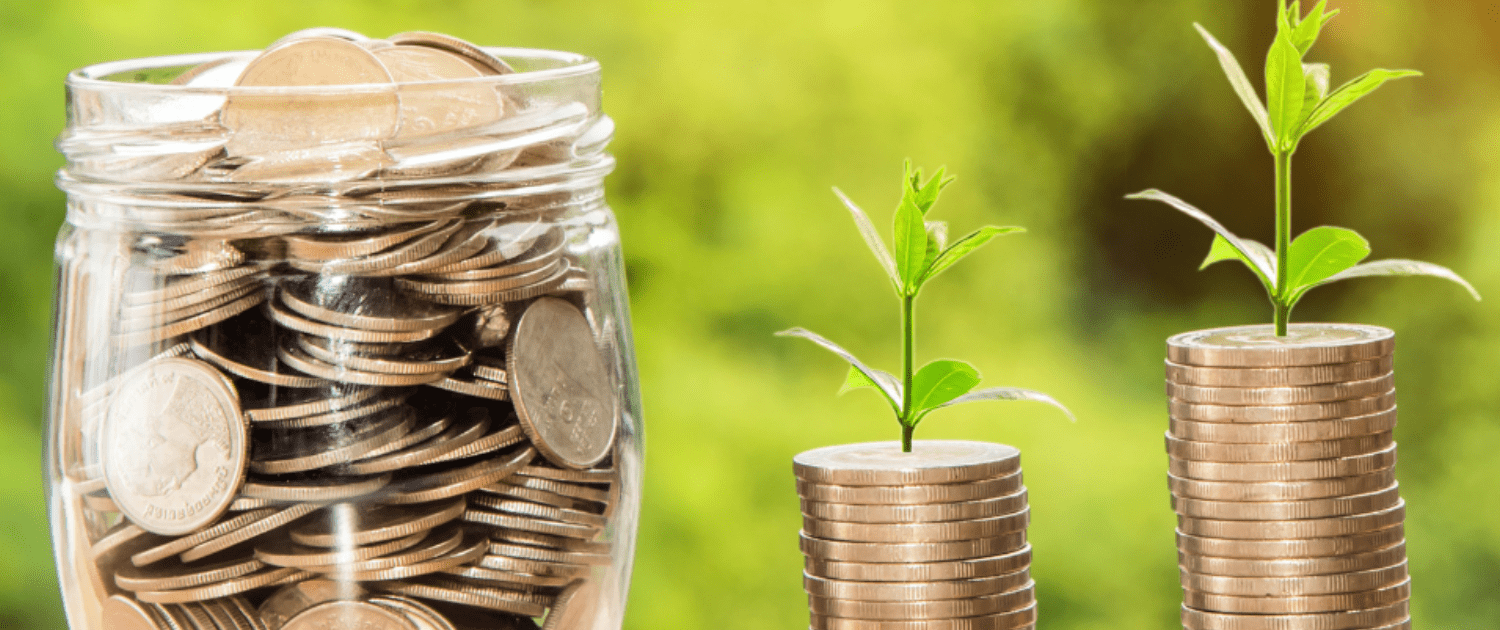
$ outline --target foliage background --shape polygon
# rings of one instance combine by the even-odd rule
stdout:
[[[959,232],[987,223],[1027,225],[1032,233],[1001,239],[923,294],[920,356],[958,356],[979,365],[989,384],[1031,387],[1054,394],[1080,415],[1075,425],[1040,404],[968,406],[929,418],[917,435],[1012,442],[1025,452],[1043,629],[1173,628],[1179,601],[1163,448],[1162,341],[1175,331],[1269,320],[1270,312],[1250,274],[1227,265],[1194,272],[1211,238],[1205,229],[1163,207],[1120,199],[1126,193],[1157,186],[1208,209],[1238,233],[1268,241],[1272,230],[1272,161],[1191,22],[1200,21],[1234,49],[1254,78],[1272,35],[1272,2],[1015,0],[933,3],[874,0],[762,0],[751,2],[384,0],[197,2],[190,0],[2,0],[0,7],[0,348],[0,628],[63,628],[47,537],[39,467],[50,307],[50,244],[62,217],[62,196],[50,184],[61,161],[49,144],[63,124],[62,78],[70,68],[117,58],[220,49],[257,48],[296,28],[334,24],[381,36],[413,28],[448,32],[480,43],[560,48],[592,54],[605,65],[606,108],[619,122],[609,194],[624,230],[648,426],[646,502],[628,628],[805,628],[790,457],[816,445],[898,437],[884,405],[867,392],[834,399],[845,368],[809,344],[769,336],[790,325],[806,325],[887,368],[898,361],[896,304],[829,188],[838,184],[887,226],[903,157],[960,175],[938,210]],[[1486,0],[1332,0],[1343,10],[1310,58],[1332,62],[1337,82],[1374,66],[1421,68],[1427,77],[1390,84],[1305,142],[1296,162],[1294,226],[1345,225],[1369,236],[1378,256],[1427,259],[1456,268],[1493,299],[1500,299],[1500,21],[1500,3]],[[1400,439],[1417,628],[1476,629],[1500,626],[1500,431],[1496,360],[1500,350],[1500,312],[1439,280],[1369,280],[1319,290],[1298,311],[1299,320],[1358,320],[1399,331]]]

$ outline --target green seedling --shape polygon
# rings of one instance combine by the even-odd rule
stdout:
[[[1330,91],[1330,66],[1302,61],[1324,27],[1339,11],[1327,11],[1323,0],[1304,17],[1298,0],[1289,6],[1282,0],[1278,14],[1277,35],[1265,61],[1266,103],[1261,102],[1233,54],[1200,25],[1194,25],[1216,54],[1233,88],[1258,124],[1275,162],[1276,188],[1276,241],[1274,250],[1252,239],[1237,237],[1206,213],[1169,194],[1153,189],[1127,196],[1166,203],[1211,228],[1217,234],[1200,269],[1220,261],[1236,260],[1247,266],[1263,284],[1274,307],[1275,334],[1285,337],[1292,309],[1311,288],[1347,279],[1371,276],[1435,276],[1463,285],[1477,301],[1480,297],[1474,288],[1450,269],[1429,262],[1396,259],[1362,262],[1371,252],[1368,242],[1352,229],[1324,226],[1311,229],[1291,240],[1291,159],[1303,138],[1349,106],[1390,80],[1421,75],[1417,71],[1374,69]]]
[[[890,405],[902,429],[903,450],[910,453],[914,429],[931,411],[958,404],[989,400],[1029,400],[1043,402],[1059,408],[1072,419],[1072,413],[1048,395],[1025,389],[1003,387],[974,389],[982,382],[978,370],[964,361],[937,359],[914,371],[915,301],[925,284],[996,237],[1025,231],[1020,227],[985,226],[949,244],[946,223],[926,220],[941,192],[953,179],[941,169],[924,181],[920,170],[913,171],[908,161],[902,183],[904,191],[894,218],[894,256],[886,247],[868,216],[836,187],[833,191],[850,211],[860,233],[891,282],[901,305],[902,343],[902,378],[869,366],[842,347],[810,331],[798,327],[776,334],[806,338],[839,356],[851,365],[840,393],[868,387],[878,392]]]

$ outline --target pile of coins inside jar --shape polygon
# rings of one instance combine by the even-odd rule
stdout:
[[[292,34],[257,55],[230,55],[188,69],[171,80],[187,94],[172,106],[203,109],[203,118],[118,138],[92,131],[60,140],[71,161],[59,181],[72,192],[90,190],[89,172],[162,183],[144,201],[78,203],[68,247],[117,247],[64,265],[61,290],[88,296],[118,286],[114,303],[75,300],[60,315],[60,376],[79,435],[62,446],[68,484],[95,535],[83,555],[102,606],[103,628],[156,630],[528,628],[542,617],[548,630],[590,625],[599,567],[612,563],[610,533],[620,490],[615,449],[621,414],[613,325],[600,311],[596,282],[578,263],[592,229],[589,198],[564,185],[563,170],[607,173],[608,120],[584,103],[511,91],[487,78],[512,73],[506,62],[464,41],[432,33],[405,33],[380,41],[332,28]],[[111,360],[69,350],[68,340],[108,327]],[[149,228],[90,230],[90,216]]]
[[[804,578],[813,630],[871,630],[903,628],[1013,630],[1035,628],[1037,615],[1034,585],[1030,575],[1031,551],[1026,532],[1030,514],[1020,466],[1020,451],[1008,446],[981,442],[933,440],[916,442],[912,452],[902,452],[898,443],[848,444],[815,449],[795,456],[794,465],[803,516],[801,547],[806,557]]]
[[[1190,630],[1356,630],[1409,628],[1409,582],[1404,539],[1404,506],[1394,474],[1396,407],[1392,368],[1393,333],[1385,328],[1334,324],[1293,324],[1288,338],[1277,340],[1266,326],[1210,330],[1174,336],[1168,342],[1167,389],[1170,397],[1171,427],[1166,436],[1170,462],[1169,484],[1178,521],[1178,548],[1184,594],[1183,625]]]

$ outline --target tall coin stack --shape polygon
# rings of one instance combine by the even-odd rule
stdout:
[[[813,630],[1004,630],[1034,628],[1037,615],[1026,530],[1030,517],[1017,449],[999,444],[963,441],[917,441],[909,454],[896,442],[839,445],[803,452],[793,459],[803,517],[801,548],[806,557],[804,578]]]
[[[1184,603],[1181,622],[1187,630],[1392,630],[1410,628],[1408,605],[1410,590],[1404,540],[1404,506],[1394,474],[1396,409],[1393,375],[1394,332],[1380,327],[1338,324],[1293,324],[1287,337],[1277,338],[1269,326],[1236,327],[1186,333],[1168,339],[1167,384],[1171,418],[1166,440],[1170,461],[1169,484],[1179,524],[1177,534]]]

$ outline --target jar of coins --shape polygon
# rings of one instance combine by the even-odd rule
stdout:
[[[68,76],[68,126],[57,145],[68,161],[56,180],[68,196],[67,217],[57,241],[57,289],[47,459],[54,544],[69,621],[74,630],[553,629],[618,629],[623,615],[639,505],[641,422],[618,229],[602,193],[613,123],[600,110],[600,65],[580,55],[538,50],[482,48],[441,34],[411,32],[376,40],[335,28],[294,33],[263,51],[204,54],[104,63]]]

